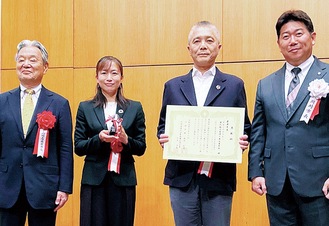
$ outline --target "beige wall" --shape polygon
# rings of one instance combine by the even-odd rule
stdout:
[[[238,0],[211,0],[207,1],[193,0],[180,1],[174,0],[151,0],[147,1],[131,0],[72,0],[2,0],[0,16],[1,39],[0,46],[1,53],[0,64],[0,91],[4,92],[18,86],[15,70],[14,56],[17,44],[23,39],[35,39],[41,41],[47,48],[50,58],[50,69],[44,79],[44,85],[68,98],[70,102],[74,121],[78,103],[93,96],[95,86],[94,67],[98,59],[105,55],[113,55],[121,59],[124,65],[124,83],[125,95],[129,98],[141,101],[146,115],[147,133],[147,150],[144,156],[135,158],[138,177],[136,215],[135,226],[163,226],[174,225],[167,187],[162,184],[166,160],[162,160],[162,151],[156,139],[156,130],[164,82],[171,78],[185,73],[191,68],[192,62],[186,48],[188,32],[191,26],[199,20],[210,20],[220,29],[223,47],[217,59],[217,66],[223,71],[235,74],[245,81],[250,118],[252,118],[256,87],[258,80],[282,66],[282,57],[276,45],[275,23],[278,16],[284,11],[292,8],[305,10],[312,18],[318,35],[314,53],[328,62],[329,56],[329,31],[327,27],[327,17],[325,9],[329,9],[329,2],[325,0],[310,1],[306,0],[254,0],[250,1]],[[234,197],[232,217],[232,226],[244,225],[259,226],[268,225],[265,197],[259,197],[250,191],[250,184],[247,180],[247,150],[243,157],[243,163],[238,165],[238,187]],[[75,156],[75,168],[74,191],[65,207],[58,213],[58,226],[77,226],[79,217],[79,187],[83,162],[83,158]]]

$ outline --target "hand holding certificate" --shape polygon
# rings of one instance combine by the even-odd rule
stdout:
[[[239,137],[243,134],[244,128],[244,120],[245,108],[219,107],[177,106],[169,105],[167,107],[165,132],[169,137],[169,142],[164,144],[163,158],[166,159],[204,161],[219,162],[238,163],[242,163],[242,151],[239,144]]]

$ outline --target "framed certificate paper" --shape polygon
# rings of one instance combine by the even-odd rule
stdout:
[[[242,162],[242,151],[239,144],[239,138],[243,135],[245,110],[244,108],[230,107],[190,106],[167,105],[165,132],[169,137],[169,142],[165,143],[164,146],[163,159],[183,160],[206,161],[213,162],[240,163]]]

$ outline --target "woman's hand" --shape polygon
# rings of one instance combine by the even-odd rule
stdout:
[[[117,140],[122,143],[124,144],[128,144],[128,136],[125,131],[123,127],[122,126],[118,126],[118,133],[117,131],[116,135],[109,135],[109,130],[102,130],[99,134],[99,139],[103,142],[109,142],[107,143]]]
[[[123,127],[122,126],[121,124],[119,127],[118,125],[118,131],[117,135],[118,139],[121,143],[126,144],[124,145],[128,144],[128,136],[125,131]]]

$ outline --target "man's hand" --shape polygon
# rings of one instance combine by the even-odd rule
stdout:
[[[57,193],[57,197],[55,201],[55,203],[57,206],[54,210],[54,212],[58,211],[61,207],[62,208],[67,201],[68,199],[68,194],[64,192],[58,191]]]
[[[265,183],[265,178],[263,177],[254,177],[256,178],[252,179],[252,191],[253,191],[259,195],[262,195],[267,193],[267,191]]]
[[[325,182],[323,187],[322,190],[326,198],[329,199],[329,177]]]
[[[239,139],[239,143],[240,147],[243,151],[248,148],[249,144],[248,140],[248,136],[246,135],[242,135]]]
[[[159,139],[158,139],[160,144],[162,148],[164,147],[164,143],[167,143],[169,140],[169,136],[165,134],[161,134]]]

